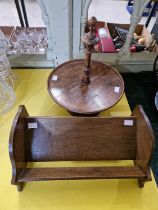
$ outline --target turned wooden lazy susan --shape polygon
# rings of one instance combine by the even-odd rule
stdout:
[[[53,70],[48,79],[48,89],[49,93],[53,100],[66,109],[73,115],[96,115],[105,110],[115,105],[121,98],[124,92],[124,83],[122,78],[118,71],[111,66],[100,62],[91,60],[91,54],[95,51],[94,48],[99,41],[96,35],[96,19],[92,18],[88,23],[88,27],[85,29],[89,28],[89,32],[84,36],[83,41],[86,49],[85,52],[85,60],[75,60],[64,63],[59,66]]]

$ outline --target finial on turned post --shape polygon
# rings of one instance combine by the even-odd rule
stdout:
[[[85,48],[85,64],[83,73],[82,84],[88,86],[90,83],[90,79],[91,65],[90,67],[91,61],[91,54],[95,51],[94,48],[99,42],[99,40],[96,36],[97,24],[97,19],[94,17],[92,17],[87,23],[85,30],[86,33],[83,39],[83,41]]]

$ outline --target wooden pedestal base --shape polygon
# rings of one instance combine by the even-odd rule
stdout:
[[[87,117],[85,116],[90,117],[95,117],[99,115],[99,111],[98,113],[88,114],[83,114],[72,112],[68,110],[67,110],[72,116],[83,117]]]

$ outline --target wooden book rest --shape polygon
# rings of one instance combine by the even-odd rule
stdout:
[[[144,182],[151,180],[150,167],[150,161],[153,147],[154,137],[150,123],[141,106],[136,107],[131,117],[64,117],[60,118],[52,117],[29,117],[29,116],[24,106],[20,106],[12,125],[9,143],[9,151],[12,167],[12,184],[17,186],[18,190],[21,191],[23,187],[23,182],[35,181],[58,180],[92,179],[117,179],[124,178],[131,179],[133,178],[138,180],[140,188],[144,186]],[[134,165],[130,167],[125,166],[97,167],[69,167],[35,168],[27,168],[27,162],[65,161],[94,161],[97,160],[134,160]]]

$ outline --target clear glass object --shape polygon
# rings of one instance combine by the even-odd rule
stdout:
[[[9,61],[5,52],[0,52],[0,76],[1,80],[5,80],[7,82],[13,87],[14,87],[14,82],[13,80],[14,76],[11,72],[11,69]]]
[[[16,99],[16,98],[13,87],[10,85],[5,81],[0,78],[0,115],[1,115],[9,111],[14,104]]]
[[[10,47],[9,40],[4,34],[0,28],[0,49],[1,53],[2,51],[6,52],[9,48]]]
[[[2,31],[0,31],[0,114],[6,113],[6,112],[10,110],[10,109],[13,105],[15,102],[16,97],[15,96],[14,89],[13,74],[11,73],[11,69],[9,61],[7,57],[6,52],[8,48],[9,45],[8,44],[7,37],[6,39]]]
[[[10,49],[6,52],[9,54],[45,54],[47,50],[48,46],[48,43],[46,29],[38,28],[40,29],[34,28],[19,28],[17,27],[15,31],[13,36],[10,41]]]

